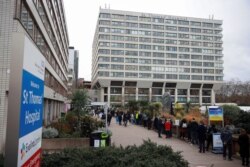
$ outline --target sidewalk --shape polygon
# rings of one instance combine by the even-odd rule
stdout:
[[[185,159],[189,162],[190,166],[191,167],[240,167],[241,165],[241,161],[237,159],[233,159],[233,161],[223,160],[222,154],[214,154],[210,152],[203,153],[199,153],[198,150],[198,146],[194,145],[192,145],[186,142],[176,138],[166,139],[165,136],[162,138],[158,138],[158,134],[155,131],[151,130],[147,130],[147,129],[140,126],[132,125],[130,124],[126,127],[117,125],[113,117],[111,124],[109,128],[112,132],[112,138],[111,136],[112,143],[113,143],[117,146],[121,145],[123,146],[134,145],[139,145],[143,143],[143,140],[147,140],[150,139],[151,141],[156,143],[160,145],[167,145],[171,147],[175,151],[181,151],[184,158]]]

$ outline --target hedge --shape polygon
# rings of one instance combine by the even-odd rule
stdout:
[[[65,150],[60,153],[56,153],[43,156],[42,161],[42,167],[78,167],[82,166],[87,167],[148,167],[164,167],[168,166],[175,167],[188,167],[188,163],[180,154],[180,152],[174,152],[171,147],[160,145],[155,144],[150,141],[146,141],[140,146],[136,146],[118,147],[112,146],[104,148],[95,148],[75,149],[71,149]]]

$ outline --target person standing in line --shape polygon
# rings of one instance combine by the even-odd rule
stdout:
[[[158,119],[157,126],[158,130],[157,128],[158,132],[158,137],[161,138],[162,136],[161,137],[163,127],[164,125],[164,119],[159,117]]]
[[[197,137],[197,129],[199,125],[198,124],[195,120],[195,118],[193,118],[191,124],[190,123],[191,136],[191,140],[192,144],[198,144]]]
[[[121,121],[122,123],[122,114],[119,110],[118,115],[118,119],[119,125],[122,125]]]
[[[224,160],[226,159],[227,151],[228,149],[228,160],[231,161],[232,159],[232,133],[230,129],[229,125],[226,125],[225,130],[222,131],[221,135],[221,139],[223,143],[223,156]]]
[[[201,152],[205,153],[205,146],[206,134],[206,130],[207,132],[205,125],[204,127],[204,122],[202,121],[200,121],[200,125],[198,126],[197,131],[199,143],[199,150],[200,154]]]
[[[238,141],[240,148],[240,155],[242,159],[242,165],[245,166],[249,167],[249,138],[248,134],[247,134],[245,129],[241,129],[241,133],[239,137]]]
[[[166,119],[168,120],[166,121],[164,127],[165,125],[166,138],[172,137],[171,136],[171,124],[170,119]]]
[[[213,133],[217,133],[217,130],[214,124],[212,124],[212,126],[208,128],[207,137],[207,142],[206,149],[208,152],[209,148],[211,142],[213,146],[213,138],[212,140]]]
[[[184,140],[186,136],[187,128],[187,122],[185,118],[181,121],[180,126],[180,139],[183,139]]]

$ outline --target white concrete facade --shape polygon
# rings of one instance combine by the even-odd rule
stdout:
[[[44,110],[43,117],[44,125],[48,124],[54,120],[59,118],[62,111],[64,111],[65,105],[64,103],[67,95],[68,53],[68,45],[69,47],[68,35],[64,11],[63,2],[59,0],[54,1],[46,0],[31,0],[27,1],[15,0],[0,0],[0,76],[0,149],[0,153],[4,153],[4,149],[6,134],[6,129],[8,98],[8,92],[13,90],[9,90],[9,75],[11,75],[10,64],[11,55],[13,54],[12,49],[12,35],[14,32],[25,34],[36,46],[38,51],[42,53],[46,60],[45,63],[45,78],[44,101]]]
[[[92,88],[96,89],[100,91],[100,96],[98,100],[107,102],[111,105],[123,105],[130,100],[160,101],[162,96],[166,92],[170,92],[173,102],[177,101],[183,103],[190,101],[199,105],[206,104],[215,104],[215,98],[214,90],[219,88],[223,82],[222,25],[222,21],[220,20],[186,17],[134,12],[106,9],[100,9],[92,49]]]

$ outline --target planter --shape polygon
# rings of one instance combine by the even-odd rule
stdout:
[[[84,148],[89,147],[89,138],[54,138],[52,139],[42,139],[42,150],[44,154],[49,153],[55,152],[59,152],[63,150],[63,149],[72,148]]]

